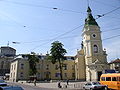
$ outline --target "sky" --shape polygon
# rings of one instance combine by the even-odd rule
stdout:
[[[102,32],[103,48],[105,48],[108,55],[107,57],[108,61],[114,60],[115,59],[120,58],[120,7],[120,0],[106,0],[102,1],[98,0],[0,0],[0,46],[7,46],[9,41],[9,46],[15,48],[18,55],[19,54],[24,54],[28,53],[33,52],[41,54],[45,54],[50,51],[51,45],[51,43],[55,41],[59,41],[63,44],[65,49],[67,50],[67,54],[65,55],[75,56],[77,52],[78,51],[76,50],[81,48],[82,37],[81,36],[84,23],[87,14],[86,9],[87,11],[88,3],[92,11],[92,15],[93,13],[94,18],[97,18],[97,15],[101,15],[106,14],[100,18],[96,20],[100,27]],[[19,42],[15,44],[11,42]]]

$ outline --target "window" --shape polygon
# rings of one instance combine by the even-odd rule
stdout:
[[[58,65],[55,65],[55,70],[58,70]]]
[[[23,77],[23,72],[21,72],[20,75],[20,77]]]
[[[21,69],[24,69],[24,64],[21,64]]]
[[[67,77],[67,73],[64,73],[64,76]]]
[[[118,81],[120,81],[120,77],[118,77]]]
[[[4,63],[4,61],[2,61],[1,64],[1,69],[3,69]]]
[[[55,73],[55,77],[60,77],[60,73]]]
[[[14,71],[16,67],[16,63],[14,66]]]
[[[11,76],[12,78],[12,74],[11,72]]]
[[[101,77],[101,80],[104,81],[105,81],[105,77]]]
[[[75,73],[72,73],[72,77],[75,77]]]
[[[112,77],[112,81],[117,81],[117,78],[116,77]]]
[[[94,53],[98,53],[98,46],[96,45],[93,46]]]
[[[64,70],[67,70],[67,64],[64,64]]]
[[[93,85],[91,83],[87,83],[87,85]]]
[[[111,81],[111,77],[106,77],[106,81]]]
[[[72,66],[72,70],[74,70],[75,69],[73,64]]]
[[[46,70],[49,70],[49,65],[46,65]]]
[[[96,34],[92,34],[92,37],[95,38],[96,36]]]

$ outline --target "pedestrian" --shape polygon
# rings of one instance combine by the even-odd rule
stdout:
[[[36,86],[36,79],[34,79],[34,86]]]
[[[61,86],[61,82],[59,80],[58,84],[58,88],[59,88],[63,87]]]
[[[67,81],[67,85],[69,85],[69,79],[67,79],[66,83]]]

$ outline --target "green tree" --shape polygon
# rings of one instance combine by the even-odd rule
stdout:
[[[36,75],[37,71],[36,67],[36,63],[39,62],[39,58],[34,54],[32,55],[28,54],[27,57],[28,57],[29,65],[29,76],[33,76]]]
[[[63,47],[64,45],[58,41],[54,41],[56,42],[53,42],[50,50],[50,56],[48,58],[54,65],[57,61],[59,65],[60,75],[61,81],[63,79],[62,76],[62,68],[64,59],[64,55],[67,53],[65,49]]]

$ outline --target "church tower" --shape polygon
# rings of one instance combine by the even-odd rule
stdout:
[[[102,71],[108,68],[107,65],[107,60],[106,55],[107,57],[106,51],[103,51],[103,49],[101,37],[101,33],[100,28],[98,24],[94,18],[93,18],[91,9],[89,8],[91,7],[88,7],[87,12],[87,18],[85,20],[85,24],[82,32],[83,44],[83,48],[85,59],[85,63],[86,71],[85,69],[86,75],[85,73],[86,77],[86,80],[89,81],[96,81],[100,79],[100,75],[102,74]]]

